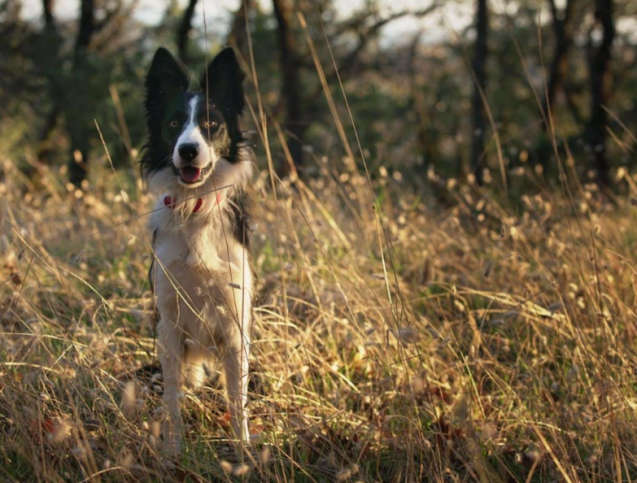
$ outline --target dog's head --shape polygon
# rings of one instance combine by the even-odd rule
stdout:
[[[166,49],[160,47],[155,54],[146,81],[146,100],[145,104],[149,137],[146,154],[141,161],[145,176],[164,169],[171,169],[179,184],[184,187],[193,188],[201,186],[215,169],[218,162],[222,158],[231,163],[235,162],[239,145],[243,139],[239,124],[245,101],[242,83],[245,77],[231,48],[223,49],[210,63],[200,79],[200,90],[196,92],[189,91],[189,75]]]

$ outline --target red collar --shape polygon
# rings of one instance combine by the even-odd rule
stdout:
[[[171,197],[170,195],[166,195],[163,200],[163,202],[166,207],[174,210],[178,202],[177,197]],[[197,213],[202,209],[204,202],[202,198],[197,198],[195,206],[192,213]],[[223,198],[223,194],[220,190],[216,194],[216,201],[214,205],[215,206],[219,205]]]

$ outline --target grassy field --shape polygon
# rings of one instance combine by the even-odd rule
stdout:
[[[133,177],[111,171],[105,155],[93,165],[91,188],[83,194],[66,187],[64,172],[42,169],[37,182],[26,180],[7,157],[1,159],[0,212],[0,481],[275,481],[280,482],[403,481],[629,481],[637,479],[636,387],[635,383],[637,320],[637,212],[628,199],[606,199],[591,186],[571,184],[566,196],[542,191],[510,203],[492,190],[433,180],[436,196],[411,194],[399,172],[371,181],[345,169],[335,172],[324,162],[321,174],[308,185],[277,184],[276,196],[266,171],[255,182],[254,259],[257,273],[259,302],[254,314],[250,424],[255,444],[239,457],[226,440],[229,428],[222,384],[216,383],[197,393],[184,392],[184,412],[188,426],[184,457],[174,462],[161,457],[162,390],[153,329],[152,299],[146,277],[151,253],[144,225],[152,203]],[[511,182],[527,182],[524,174]]]

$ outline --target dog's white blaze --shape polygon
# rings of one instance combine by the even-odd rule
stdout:
[[[213,147],[208,145],[206,138],[203,135],[197,121],[197,107],[200,95],[196,95],[189,101],[189,118],[183,130],[176,143],[173,154],[173,162],[176,167],[180,168],[188,164],[181,159],[178,152],[179,148],[182,144],[196,144],[200,147],[198,156],[194,161],[194,165],[202,168],[217,160],[217,157]]]

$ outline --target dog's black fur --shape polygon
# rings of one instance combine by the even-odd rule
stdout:
[[[241,128],[240,119],[245,107],[245,96],[242,83],[245,79],[245,74],[240,68],[232,48],[226,48],[219,53],[200,76],[198,90],[190,91],[190,76],[184,67],[165,48],[159,48],[154,57],[145,83],[146,93],[145,105],[148,139],[143,148],[140,163],[142,176],[147,179],[152,173],[170,166],[172,162],[171,158],[182,126],[188,104],[195,96],[199,97],[198,106],[200,122],[215,120],[218,124],[214,129],[208,128],[202,129],[207,135],[208,141],[218,153],[231,163],[237,163],[240,148],[251,145],[244,136]],[[250,199],[242,193],[231,193],[234,236],[248,248],[250,235]],[[173,130],[168,122],[178,118],[179,127]]]

